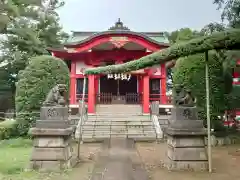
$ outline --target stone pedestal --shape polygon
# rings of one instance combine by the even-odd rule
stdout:
[[[196,171],[201,170],[207,170],[208,166],[207,155],[205,146],[204,137],[206,136],[206,132],[203,127],[203,121],[198,119],[197,115],[197,111],[195,107],[174,107],[172,110],[172,115],[169,121],[170,124],[166,131],[168,139],[167,140],[168,147],[167,154],[168,162],[166,164],[169,170],[192,170]]]
[[[73,150],[71,136],[73,132],[73,128],[70,125],[68,118],[68,107],[42,107],[41,110],[40,120],[37,120],[35,128],[30,129],[30,133],[34,139],[34,143],[33,152],[31,158],[30,168],[35,170],[48,171],[59,171],[59,170],[72,167],[74,165],[73,154]]]

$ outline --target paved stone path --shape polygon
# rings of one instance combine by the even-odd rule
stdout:
[[[103,144],[103,149],[99,156],[92,174],[91,180],[147,180],[149,179],[147,173],[143,167],[142,164],[141,160],[136,150],[134,145],[134,141],[130,139],[112,139],[110,140],[106,140]]]

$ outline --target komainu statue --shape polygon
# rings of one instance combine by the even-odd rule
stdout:
[[[174,100],[173,102],[175,106],[179,106],[192,107],[196,106],[197,99],[192,95],[191,90],[185,90],[183,86],[181,85],[176,85],[175,87],[175,91],[173,95]]]
[[[58,84],[52,88],[49,92],[47,96],[45,101],[43,102],[43,106],[65,106],[67,103],[66,98],[67,92],[66,94],[67,90],[67,89],[65,84]]]

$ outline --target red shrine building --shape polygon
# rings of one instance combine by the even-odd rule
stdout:
[[[47,49],[52,53],[53,56],[63,59],[69,67],[71,73],[70,76],[70,107],[74,108],[78,107],[79,102],[82,98],[83,92],[84,70],[89,68],[124,63],[143,57],[161,49],[169,47],[169,43],[163,32],[135,32],[124,26],[120,19],[115,24],[107,30],[102,32],[73,32],[71,38],[64,44],[62,48],[51,48]],[[87,81],[85,101],[87,102],[88,110],[88,114],[94,114],[96,110],[95,108],[97,104],[138,104],[142,105],[143,114],[149,114],[149,108],[150,102],[158,100],[162,104],[168,104],[168,98],[166,94],[167,88],[166,86],[167,82],[166,68],[164,64],[123,74],[111,74],[89,75],[86,77]]]

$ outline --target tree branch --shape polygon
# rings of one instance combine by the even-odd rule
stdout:
[[[216,32],[210,35],[201,37],[199,38],[193,39],[185,43],[175,44],[170,47],[141,58],[137,60],[131,61],[123,64],[106,66],[104,67],[92,68],[85,71],[85,74],[97,74],[104,73],[106,74],[111,73],[128,72],[149,67],[160,64],[165,63],[174,59],[179,59],[177,58],[195,54],[204,52],[210,50],[217,49],[215,50],[224,49],[239,49],[240,45],[240,29],[232,29],[220,32]]]

